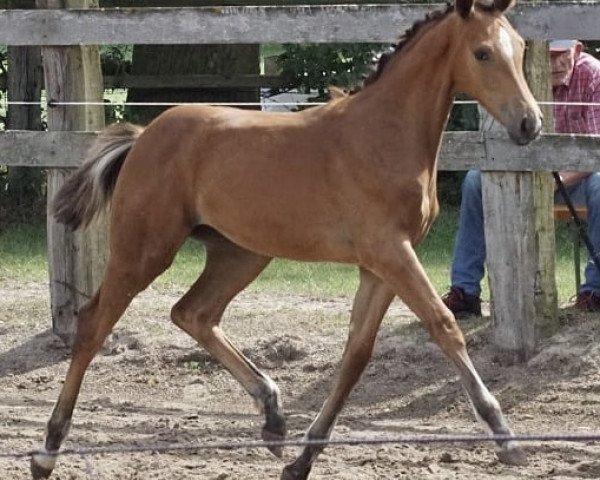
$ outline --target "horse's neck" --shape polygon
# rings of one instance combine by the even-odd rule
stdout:
[[[397,135],[398,142],[405,142],[409,139],[417,144],[430,146],[434,159],[448,118],[454,95],[451,77],[450,37],[449,28],[442,19],[439,24],[433,25],[417,37],[391,60],[380,78],[364,91],[364,107],[372,111],[375,105],[377,110],[376,116],[388,125],[396,125],[399,131],[410,131],[410,135]]]

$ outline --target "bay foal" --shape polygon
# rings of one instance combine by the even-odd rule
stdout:
[[[505,126],[514,141],[524,145],[539,135],[541,115],[521,72],[525,44],[503,15],[511,0],[496,0],[489,6],[474,5],[472,0],[456,0],[455,7],[432,15],[405,33],[394,52],[381,58],[377,70],[360,93],[297,113],[267,113],[203,106],[180,106],[167,111],[144,129],[125,124],[113,126],[101,133],[89,157],[59,192],[55,201],[55,217],[74,228],[84,226],[110,201],[110,255],[102,285],[79,314],[77,334],[66,379],[48,424],[44,450],[32,458],[31,468],[34,479],[49,477],[55,465],[55,455],[67,434],[81,383],[88,365],[133,298],[169,266],[184,241],[193,234],[206,244],[206,268],[193,286],[172,309],[172,320],[227,368],[265,412],[264,439],[284,439],[286,432],[277,386],[233,345],[218,325],[228,303],[264,269],[272,257],[350,263],[360,267],[360,281],[350,320],[350,332],[336,381],[321,410],[305,435],[310,439],[327,439],[345,400],[367,364],[382,317],[396,294],[418,316],[433,339],[456,369],[478,416],[497,434],[512,434],[497,402],[484,385],[469,358],[460,329],[430,283],[413,250],[427,232],[438,211],[436,192],[436,164],[443,131],[456,92],[463,92],[475,98]],[[283,480],[305,480],[322,447],[308,446],[282,473]],[[521,463],[525,457],[511,442],[500,442],[499,456],[504,462]]]

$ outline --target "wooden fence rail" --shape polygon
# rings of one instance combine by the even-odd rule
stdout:
[[[192,44],[291,43],[392,42],[405,30],[431,10],[439,9],[442,5],[405,5],[374,5],[254,7],[127,8],[120,9],[0,10],[0,44],[17,45],[142,44]],[[548,3],[519,3],[509,14],[510,19],[522,35],[529,39],[563,38],[600,39],[600,2],[561,3]]]
[[[438,170],[459,170],[476,169],[486,171],[551,171],[555,170],[600,171],[600,141],[600,136],[596,137],[578,135],[546,134],[539,139],[526,146],[517,146],[505,136],[497,133],[463,132],[445,132]],[[53,168],[73,168],[80,164],[86,151],[96,134],[91,132],[56,131],[50,132],[27,131],[0,131],[0,152],[2,152],[1,164],[12,166],[23,166]],[[399,163],[403,159],[399,153]]]

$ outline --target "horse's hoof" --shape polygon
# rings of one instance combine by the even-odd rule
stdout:
[[[283,470],[280,480],[297,480],[297,476],[295,474],[291,473],[287,466],[283,469]]]
[[[287,432],[286,422],[284,417],[277,413],[276,414],[267,416],[267,421],[262,430],[262,439],[266,442],[281,442],[285,440]],[[282,458],[284,449],[283,445],[271,445],[273,446],[268,446],[269,450],[278,458]]]
[[[262,437],[263,441],[267,442],[281,442],[285,440],[285,430],[282,435],[281,433],[269,431],[264,428],[262,430]],[[282,458],[284,449],[283,445],[268,445],[268,449],[278,458]]]
[[[35,456],[31,458],[30,465],[30,469],[33,480],[48,479],[51,474],[53,469],[45,467],[39,464]]]
[[[294,464],[290,464],[285,466],[282,473],[280,480],[304,480],[308,477],[308,473],[302,475],[294,468]]]
[[[524,451],[519,447],[511,447],[507,448],[504,448],[497,451],[497,455],[499,460],[503,463],[508,465],[521,466],[528,465],[527,457]]]

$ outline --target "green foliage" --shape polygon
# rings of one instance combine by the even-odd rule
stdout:
[[[0,166],[0,227],[8,225],[40,221],[46,217],[46,200],[45,196],[46,182],[45,169],[30,167],[14,167]]]
[[[133,47],[132,45],[103,45],[99,47],[102,71],[104,75],[116,76],[121,74],[130,73],[131,71]]]
[[[297,89],[301,92],[309,93],[316,90],[315,101],[322,101],[328,97],[327,88],[333,85],[345,88],[349,88],[360,83],[362,76],[366,74],[373,62],[373,58],[377,51],[381,50],[381,45],[375,44],[289,44],[283,46],[284,52],[277,57],[277,64],[281,71],[287,89]]]
[[[109,100],[105,98],[104,100],[105,104],[105,124],[108,125],[126,120],[125,115],[126,107],[121,103],[113,103]],[[113,94],[109,96],[114,96]]]
[[[583,41],[583,42],[585,46],[585,51],[590,54],[600,59],[600,40],[585,40],[587,41]]]
[[[458,103],[453,106],[448,123],[447,130],[452,131],[477,131],[479,128],[479,118],[477,105],[473,104],[466,104]],[[458,97],[458,100],[463,100],[463,97]]]
[[[101,67],[103,75],[117,77],[131,73],[133,48],[133,45],[104,45],[99,47]],[[106,100],[105,115],[105,122],[107,125],[125,120],[125,107],[121,104],[114,104]],[[111,91],[105,92],[105,96],[113,98],[120,95],[115,90]]]

